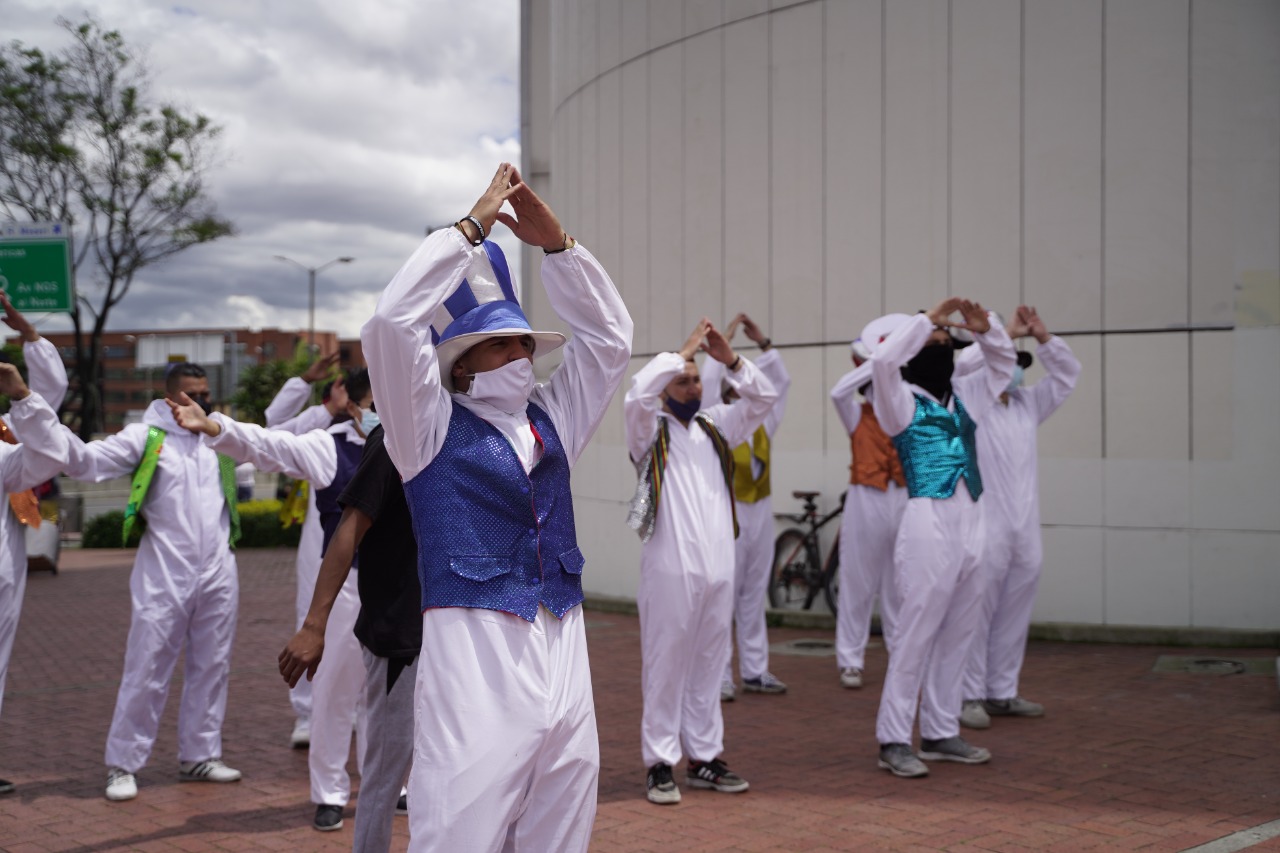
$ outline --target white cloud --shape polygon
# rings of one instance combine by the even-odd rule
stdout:
[[[317,327],[355,336],[380,292],[430,226],[452,222],[468,210],[501,160],[519,161],[519,6],[515,0],[491,0],[462,7],[446,0],[375,0],[357,5],[326,0],[302,4],[230,0],[176,4],[146,0],[106,0],[85,4],[5,0],[5,37],[53,51],[67,40],[54,22],[59,15],[78,21],[86,10],[145,53],[158,98],[207,115],[222,127],[219,164],[206,181],[222,215],[236,222],[239,235],[188,251],[142,272],[108,324],[114,329],[252,325],[306,327],[307,274],[272,258],[279,253],[314,267],[342,254],[356,257],[356,263],[328,268],[317,279]],[[65,320],[51,317],[42,328],[65,328]],[[92,293],[92,281],[81,277],[81,290]]]

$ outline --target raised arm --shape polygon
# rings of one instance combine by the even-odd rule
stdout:
[[[763,424],[767,433],[771,437],[775,435],[785,415],[791,379],[780,354],[777,350],[769,348],[757,358],[753,365],[767,378],[777,394],[777,398],[764,419]]]
[[[1037,353],[1046,371],[1046,376],[1027,389],[1038,422],[1042,422],[1054,412],[1074,390],[1082,369],[1081,364],[1064,340],[1049,333],[1033,307],[1028,307],[1025,315],[1029,332],[1037,339],[1038,345]]]
[[[322,404],[303,408],[310,396],[312,384],[326,377],[340,358],[340,353],[335,352],[317,359],[301,376],[288,379],[264,412],[266,426],[270,429],[282,429],[298,434],[314,429],[327,427],[335,410]]]
[[[3,311],[2,321],[20,335],[23,342],[23,352],[29,375],[30,390],[39,395],[55,411],[62,405],[68,386],[68,381],[66,369],[56,347],[50,342],[42,337],[26,317],[14,307],[6,294],[0,291],[0,307]]]
[[[976,349],[980,351],[983,361],[982,368],[970,376],[956,380],[956,390],[973,420],[980,421],[1007,388],[1016,366],[1016,353],[1011,340],[1005,329],[994,316],[973,303],[976,309],[972,314],[966,312],[967,328],[974,332]],[[977,324],[979,316],[986,321],[984,329]]]
[[[68,459],[63,471],[68,477],[85,482],[101,482],[132,473],[141,459],[145,447],[148,428],[142,424],[130,424],[118,433],[86,443],[66,427],[62,426],[61,431],[68,447]]]
[[[674,352],[658,354],[633,376],[631,386],[624,397],[623,408],[625,438],[629,455],[633,461],[641,460],[656,438],[658,413],[663,409],[661,394],[670,382],[682,373],[686,360],[682,354]]]
[[[929,339],[935,325],[929,314],[916,314],[879,343],[869,362],[875,393],[872,405],[877,419],[886,434],[893,437],[909,427],[915,409],[914,397],[901,373],[901,368],[916,355]]]
[[[336,474],[337,456],[333,437],[323,430],[314,430],[298,435],[278,430],[269,430],[254,424],[235,421],[220,413],[213,413],[206,420],[217,429],[196,427],[193,431],[204,431],[206,444],[217,452],[227,455],[239,463],[251,463],[259,470],[271,473],[283,473],[292,478],[309,480],[318,488],[324,488],[330,484]],[[174,418],[185,428],[192,428],[176,409]]]
[[[734,351],[724,336],[713,327],[708,327],[702,348],[712,358],[726,365],[726,378],[740,397],[731,404],[720,403],[707,411],[731,447],[747,441],[768,415],[779,399],[779,393],[761,370]]]
[[[871,365],[869,361],[865,361],[839,379],[829,392],[832,402],[848,435],[856,430],[861,418],[862,408],[858,404],[855,396],[860,388],[871,380]]]
[[[67,461],[69,449],[65,431],[51,407],[36,393],[28,390],[14,365],[3,363],[0,367],[0,392],[10,397],[12,401],[10,413],[16,435],[22,436],[21,442],[0,460],[0,484],[5,492],[14,492],[29,489],[52,478],[61,470]]]

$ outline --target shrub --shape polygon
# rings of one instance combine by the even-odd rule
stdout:
[[[240,514],[242,535],[237,547],[242,548],[277,547],[296,547],[300,537],[300,528],[297,524],[286,529],[282,527],[278,517],[282,503],[277,500],[261,500],[238,504]],[[120,548],[124,512],[117,510],[97,515],[86,524],[82,538],[82,548]],[[135,525],[128,547],[136,547],[141,535],[142,525]]]

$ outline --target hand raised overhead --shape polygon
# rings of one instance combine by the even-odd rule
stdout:
[[[710,320],[704,316],[695,326],[689,337],[678,352],[686,361],[691,360],[696,353],[703,348],[703,343],[706,337],[708,330],[712,328]]]
[[[341,353],[336,351],[319,358],[310,365],[300,376],[302,380],[310,384],[321,380],[328,376],[334,366],[338,363]]]
[[[511,198],[518,188],[520,176],[512,164],[504,162],[500,164],[489,185],[470,211],[470,215],[475,217],[483,224],[486,237],[491,234],[495,222],[499,216],[499,210],[504,202]]]
[[[2,319],[4,323],[17,332],[25,342],[34,342],[39,338],[39,334],[27,318],[12,305],[7,293],[0,291],[0,307],[3,307],[4,315]]]
[[[568,238],[558,218],[549,206],[525,183],[516,169],[512,167],[509,177],[512,182],[511,191],[507,199],[515,213],[514,217],[504,212],[497,212],[495,216],[526,244],[538,246],[549,252],[565,248]]]
[[[24,399],[30,393],[16,366],[9,363],[0,363],[0,393],[16,400]]]
[[[732,364],[737,360],[737,355],[723,334],[713,326],[709,324],[701,348],[712,358],[727,366]]]

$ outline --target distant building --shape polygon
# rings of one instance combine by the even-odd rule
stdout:
[[[139,419],[150,402],[163,396],[165,367],[172,362],[190,361],[201,365],[208,373],[211,389],[216,400],[223,402],[229,400],[245,367],[264,362],[292,358],[298,343],[305,340],[305,333],[271,328],[253,330],[243,329],[143,330],[108,332],[102,335],[102,386],[105,414],[105,432],[112,433]],[[316,331],[316,342],[322,352],[341,351],[343,366],[362,367],[364,362],[359,340],[340,340],[335,332]],[[59,351],[69,370],[74,364],[76,355],[73,332],[58,332],[44,335]],[[66,412],[76,412],[76,403],[69,398]]]

